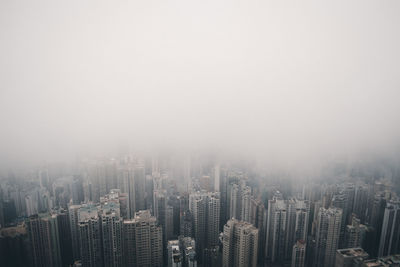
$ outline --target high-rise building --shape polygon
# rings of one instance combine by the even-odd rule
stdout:
[[[189,200],[189,205],[193,220],[193,231],[194,237],[196,241],[197,254],[200,262],[204,256],[204,249],[212,247],[218,245],[219,227],[220,204],[219,193],[199,192],[190,194]]]
[[[62,262],[63,266],[67,266],[71,264],[73,261],[72,243],[71,236],[71,231],[70,222],[67,210],[61,209],[57,212],[58,233],[59,232],[60,247]]]
[[[123,246],[124,262],[126,266],[158,267],[163,267],[163,251],[162,232],[162,228],[158,226],[156,218],[152,216],[149,210],[144,210],[136,213],[134,219],[123,221]]]
[[[220,176],[221,174],[220,169],[220,165],[218,164],[217,163],[214,167],[214,173],[213,171],[214,177],[213,176],[214,180],[214,191],[219,192],[220,192]]]
[[[184,212],[183,213],[180,219],[181,219],[180,226],[180,235],[186,237],[193,237],[193,230],[192,226],[193,222],[192,214],[191,214],[190,210],[188,210]]]
[[[128,220],[124,220],[123,223],[123,258],[125,266],[136,266],[136,235],[135,231],[136,227],[136,223],[135,219],[130,219]]]
[[[352,224],[346,226],[345,241],[345,247],[348,248],[354,248],[361,247],[363,244],[366,236],[367,230],[367,226],[360,224],[360,220],[353,214],[352,220]]]
[[[249,222],[255,226],[259,231],[259,238],[258,253],[259,263],[262,263],[265,259],[265,245],[266,239],[265,239],[267,223],[266,220],[266,216],[267,216],[265,207],[263,203],[260,199],[256,199],[252,198],[250,202],[250,207],[251,213]]]
[[[360,220],[360,223],[363,224],[366,222],[367,217],[368,203],[369,193],[370,189],[368,185],[364,184],[358,184],[355,188],[354,202],[353,209],[353,213],[357,215],[357,216]]]
[[[71,197],[73,204],[77,205],[81,204],[84,200],[84,194],[83,185],[81,177],[75,176],[76,177],[72,177],[70,185],[71,195]]]
[[[129,214],[128,208],[129,204],[128,203],[128,194],[126,193],[122,193],[120,189],[111,189],[109,194],[106,195],[102,197],[100,197],[100,204],[104,204],[108,202],[113,202],[119,206],[120,217],[127,219],[128,217],[128,212]]]
[[[29,240],[27,231],[26,226],[22,224],[17,226],[13,227],[0,228],[0,261],[2,267],[19,267],[32,266],[32,261],[30,255],[32,254],[30,250],[31,246]]]
[[[354,260],[356,259],[363,260],[367,259],[369,256],[362,248],[349,248],[345,249],[341,249],[337,250],[336,254],[335,267],[351,267],[355,266],[354,264]]]
[[[267,237],[266,246],[267,259],[272,262],[279,262],[290,261],[292,258],[293,245],[295,245],[297,240],[307,240],[307,233],[310,209],[308,201],[295,199],[283,200],[280,196],[279,191],[268,203]]]
[[[200,193],[190,194],[189,201],[189,207],[193,217],[193,234],[196,241],[196,252],[200,260],[201,261],[204,250],[206,246],[206,223],[207,225],[206,208],[207,204],[205,195]]]
[[[380,257],[398,253],[400,250],[400,201],[391,201],[387,203],[384,213],[384,217],[383,220],[382,229],[380,237],[378,256]]]
[[[90,189],[90,193],[91,197],[90,200],[94,202],[98,202],[101,196],[102,196],[108,193],[107,186],[107,180],[105,166],[105,162],[90,162],[87,167],[87,171],[89,183],[91,184]]]
[[[303,240],[297,240],[296,244],[293,246],[292,250],[292,254],[291,267],[305,267],[306,249],[306,242]]]
[[[308,220],[309,214],[309,205],[308,201],[294,199],[290,199],[286,201],[287,207],[287,216],[285,244],[285,259],[289,261],[292,257],[293,246],[297,240],[301,240],[306,241],[307,239]]]
[[[258,249],[258,229],[249,223],[241,221],[234,219],[230,219],[224,227],[222,242],[223,242],[222,265],[224,267],[257,267]]]
[[[3,192],[1,186],[0,187],[0,229],[4,227],[5,227],[5,220],[4,213],[3,196]]]
[[[135,193],[135,189],[134,172],[132,167],[130,166],[123,166],[125,167],[120,170],[120,175],[122,176],[121,181],[122,186],[121,190],[122,192],[127,194],[128,198],[127,208],[128,212],[127,217],[131,219],[133,218],[136,210],[135,200],[136,202]]]
[[[81,258],[80,255],[80,245],[79,236],[78,215],[78,211],[81,206],[79,205],[69,205],[68,207],[68,211],[70,230],[71,236],[72,248],[73,260],[78,260]]]
[[[206,217],[207,215],[206,235],[207,237],[206,242],[206,246],[209,247],[213,247],[218,245],[219,243],[219,223],[220,217],[219,219],[220,213],[220,197],[219,193],[209,193],[207,196],[207,208],[206,213],[207,211]]]
[[[167,245],[167,241],[172,238],[173,234],[173,207],[172,207],[168,205],[168,198],[167,191],[165,190],[155,190],[153,200],[154,198],[154,206],[153,204],[154,209],[153,211],[156,218],[158,222],[161,226],[163,231],[163,243],[165,247]]]
[[[171,240],[169,241],[168,242],[167,248],[168,254],[168,267],[182,267],[182,254],[179,245],[179,240]]]
[[[245,184],[245,180],[240,180],[239,182],[231,184],[230,193],[229,218],[233,218],[249,222],[250,220],[250,206],[251,192],[251,188]]]
[[[92,204],[82,205],[78,212],[78,227],[80,247],[81,261],[83,266],[94,267],[103,265],[102,250],[101,227],[101,222],[99,216],[99,212],[98,207]]]
[[[35,194],[29,194],[31,195],[26,195],[25,198],[26,212],[27,216],[31,216],[37,214],[38,214],[38,204],[37,195]]]
[[[219,189],[221,201],[220,199],[220,231],[222,231],[223,227],[229,218],[229,213],[228,206],[229,208],[228,199],[228,195],[227,189],[228,191],[227,180],[227,173],[225,168],[221,168],[220,170],[219,181],[220,179],[219,185],[220,183]]]
[[[378,256],[379,246],[382,229],[383,222],[386,205],[387,200],[383,192],[378,192],[373,196],[371,214],[370,212],[369,221],[369,225],[373,228],[373,232],[372,233],[373,237],[371,237],[372,243],[370,250],[368,251],[371,256],[374,257]]]
[[[205,248],[204,253],[203,266],[212,267],[220,267],[222,263],[221,255],[219,246],[213,246],[211,247]]]
[[[344,248],[345,244],[345,233],[347,222],[347,218],[349,207],[348,195],[342,192],[338,194],[333,196],[332,201],[332,206],[336,208],[338,208],[342,210],[342,217],[340,233],[339,242],[338,248]]]
[[[318,214],[316,234],[316,243],[314,255],[314,266],[323,266],[330,267],[334,266],[335,262],[336,251],[338,248],[341,227],[342,217],[342,210],[337,208],[332,208],[326,209],[321,207]]]
[[[269,261],[274,262],[283,262],[285,259],[286,230],[287,218],[287,207],[286,202],[278,197],[273,197],[273,199],[268,202],[267,228],[266,235],[266,256]]]
[[[183,254],[183,267],[197,267],[196,248],[195,241],[193,238],[180,236],[179,238],[179,242],[181,250]]]
[[[102,245],[104,266],[108,266],[113,267],[123,266],[122,249],[122,219],[120,216],[120,211],[118,199],[116,199],[117,202],[110,201],[102,204],[100,213],[101,221]]]
[[[140,164],[139,164],[134,167],[134,179],[135,199],[135,211],[144,210],[145,210],[146,206],[145,204],[146,198],[145,200],[146,185],[146,181],[145,170],[144,165]]]
[[[57,219],[57,215],[43,214],[39,214],[30,217],[27,222],[29,237],[31,245],[31,249],[33,258],[33,265],[36,267],[62,266],[60,249],[58,228]]]
[[[172,234],[174,239],[177,239],[180,234],[180,230],[181,210],[181,199],[179,195],[173,195],[169,197],[168,201],[168,205],[172,208],[172,213],[173,211],[172,217],[173,221],[171,225],[172,227]]]
[[[146,209],[152,209],[154,201],[153,199],[154,183],[152,175],[146,175],[146,181],[145,185],[146,189],[145,196],[145,203]]]

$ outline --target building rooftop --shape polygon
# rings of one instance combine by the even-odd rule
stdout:
[[[336,251],[344,257],[364,257],[366,258],[370,255],[361,248],[349,248],[345,249],[340,249]]]

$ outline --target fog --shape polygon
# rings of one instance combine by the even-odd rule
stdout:
[[[317,161],[321,158],[371,154],[390,154],[399,150],[400,138],[400,2],[396,0],[374,1],[367,0],[305,1],[185,1],[181,0],[163,1],[53,1],[1,0],[0,6],[0,161],[5,165],[13,162],[70,159],[86,153],[107,153],[126,146],[130,149],[152,150],[160,148],[183,150],[207,150],[269,160],[275,164],[279,162],[303,164]]]

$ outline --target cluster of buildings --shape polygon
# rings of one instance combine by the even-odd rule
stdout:
[[[287,266],[298,267],[311,266],[315,267],[358,266],[399,266],[400,242],[400,201],[387,181],[369,182],[348,180],[335,183],[310,183],[290,191],[262,182],[258,178],[251,177],[242,169],[214,164],[185,163],[181,166],[172,162],[147,161],[130,157],[118,159],[88,161],[79,164],[72,170],[51,172],[45,169],[24,178],[4,179],[0,184],[0,262],[7,266],[110,266],[227,267]]]

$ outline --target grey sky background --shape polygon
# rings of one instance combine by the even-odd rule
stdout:
[[[0,159],[3,163],[19,160],[58,159],[86,151],[105,151],[118,144],[129,143],[143,148],[162,146],[212,149],[285,161],[305,161],[325,155],[342,155],[367,152],[378,153],[399,149],[400,135],[400,0],[272,1],[185,1],[181,0],[163,1],[53,1],[1,0],[0,5]]]

